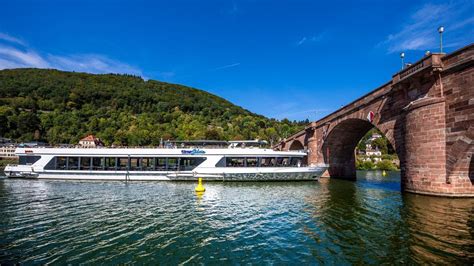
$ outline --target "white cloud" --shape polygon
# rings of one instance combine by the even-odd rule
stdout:
[[[226,65],[218,67],[212,70],[215,70],[213,71],[220,70],[230,68],[235,67],[240,65],[242,63],[234,63],[232,64]]]
[[[48,55],[47,59],[51,64],[55,68],[56,68],[68,71],[74,71],[96,73],[113,73],[132,74],[142,76],[142,72],[138,69],[125,63],[115,60],[114,60],[102,55],[88,54],[82,55],[70,55],[64,56],[52,55]]]
[[[0,69],[15,68],[52,68],[69,71],[75,71],[101,74],[104,73],[113,73],[130,74],[143,76],[142,71],[139,69],[130,65],[107,57],[108,56],[94,54],[60,55],[49,54],[43,55],[30,48],[16,38],[0,32],[0,39],[7,40],[11,43],[22,45],[21,47],[17,47],[11,44],[0,44]]]
[[[303,44],[305,41],[306,43],[307,38],[305,37],[303,37],[297,44],[297,46],[299,46]]]
[[[296,46],[300,46],[304,44],[305,43],[312,43],[321,42],[319,41],[323,40],[325,34],[324,32],[316,35],[313,35],[308,37],[304,36],[296,43]]]
[[[5,42],[15,43],[21,45],[25,45],[25,43],[21,40],[17,38],[12,36],[5,33],[1,33],[0,31],[0,40],[7,41]]]
[[[445,4],[427,4],[418,9],[413,11],[408,20],[403,26],[399,32],[391,34],[383,41],[377,45],[386,48],[389,53],[411,50],[429,50],[438,47],[438,35],[437,28],[442,25],[445,26],[445,47],[450,47],[460,43],[468,43],[472,41],[472,33],[474,33],[472,25],[474,21],[471,13],[473,6],[472,2],[468,1]]]
[[[37,53],[33,51],[29,50],[23,50],[10,46],[6,46],[0,45],[0,69],[9,68],[19,68],[28,67],[43,68],[47,68],[51,65]]]

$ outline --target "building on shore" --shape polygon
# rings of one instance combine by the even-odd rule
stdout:
[[[79,141],[79,146],[83,148],[90,148],[103,147],[104,145],[104,143],[98,138],[93,135],[88,135],[88,136],[84,138]]]
[[[365,151],[365,155],[368,157],[372,158],[373,162],[377,162],[382,160],[382,154],[380,150],[376,149],[368,149]]]
[[[0,137],[0,159],[13,159],[18,158],[15,154],[15,150],[17,146],[12,140],[8,138]]]
[[[0,158],[5,159],[13,159],[18,158],[15,153],[16,147],[17,146],[13,144],[10,144],[6,145],[0,145]]]
[[[381,135],[377,133],[373,133],[371,137],[367,140],[367,142],[371,142],[370,143],[375,140],[383,137],[381,136],[383,135]]]
[[[365,154],[366,156],[370,156],[381,157],[382,156],[382,152],[376,147],[375,149],[370,147],[371,148],[369,148],[365,150]]]

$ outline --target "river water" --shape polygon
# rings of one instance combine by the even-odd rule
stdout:
[[[451,264],[472,264],[474,260],[474,199],[449,199],[400,193],[400,173],[392,172],[386,177],[382,177],[380,172],[358,172],[358,182],[324,179],[318,182],[226,183],[204,183],[207,190],[201,198],[194,193],[195,184],[174,182],[94,182],[0,179],[0,262],[9,263],[22,262],[28,264],[129,263],[127,262],[162,264],[193,263],[256,264],[293,264],[299,262],[314,264],[388,264],[397,263],[420,264],[430,263]]]

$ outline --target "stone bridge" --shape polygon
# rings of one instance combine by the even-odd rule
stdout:
[[[301,131],[281,141],[275,148],[282,150],[308,150],[307,160],[310,165],[325,163],[329,165],[328,173],[331,177],[354,180],[356,176],[355,161],[355,148],[359,141],[371,128],[376,127],[385,134],[400,159],[402,190],[415,193],[446,196],[474,196],[474,49],[473,43],[450,54],[430,54],[412,65],[395,74],[389,82],[325,117],[308,125]]]

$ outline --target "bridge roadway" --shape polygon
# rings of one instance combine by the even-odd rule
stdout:
[[[433,195],[459,197],[474,197],[474,43],[449,54],[430,54],[412,65],[395,74],[389,82],[323,118],[308,125],[301,131],[281,141],[274,148],[281,150],[295,150],[306,149],[308,153],[308,164],[326,163],[330,165],[328,173],[331,177],[355,180],[356,176],[355,161],[355,146],[370,128],[376,127],[384,133],[394,148],[400,160],[402,191]]]

